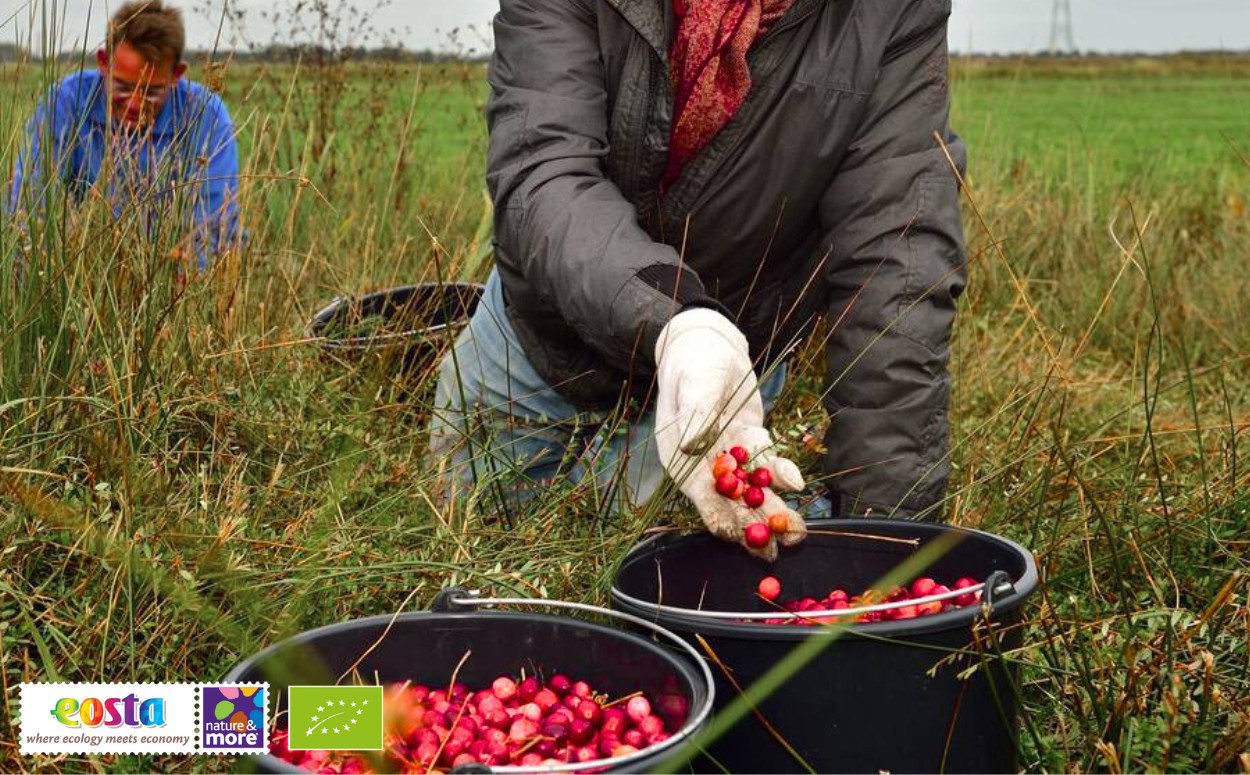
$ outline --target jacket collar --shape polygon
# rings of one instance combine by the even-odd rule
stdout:
[[[605,0],[608,4],[614,8],[625,18],[659,55],[664,62],[668,62],[668,47],[673,33],[674,15],[672,8],[672,0]],[[805,16],[825,0],[796,0],[777,25],[785,25],[795,18]]]
[[[608,4],[616,9],[637,31],[661,57],[664,62],[668,60],[668,42],[671,36],[673,13],[671,0],[605,0]]]

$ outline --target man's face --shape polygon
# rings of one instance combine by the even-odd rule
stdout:
[[[148,126],[163,107],[174,86],[185,70],[185,64],[168,61],[156,61],[148,59],[124,41],[115,48],[111,62],[106,51],[102,50],[96,54],[101,73],[107,85],[107,91],[115,121],[135,126]]]

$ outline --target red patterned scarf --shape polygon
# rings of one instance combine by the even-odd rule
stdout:
[[[751,86],[751,79],[746,60],[749,47],[783,15],[794,0],[672,0],[678,27],[670,52],[670,77],[675,98],[674,117],[668,163],[660,188],[665,189],[676,180],[685,164],[713,139],[742,105]]]

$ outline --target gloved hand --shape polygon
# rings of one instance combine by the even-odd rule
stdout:
[[[696,308],[677,313],[661,330],[656,347],[657,378],[656,441],[662,464],[683,493],[696,507],[709,531],[720,538],[745,545],[744,530],[747,524],[766,521],[768,516],[782,511],[788,515],[789,531],[772,537],[764,548],[747,550],[771,562],[777,558],[777,541],[789,546],[806,538],[805,522],[772,490],[796,491],[805,487],[802,476],[794,462],[772,453],[773,439],[764,427],[764,409],[744,336],[729,319],[712,309]],[[739,445],[750,453],[750,467],[767,466],[772,472],[772,483],[761,506],[753,508],[717,492],[712,467],[717,454]]]

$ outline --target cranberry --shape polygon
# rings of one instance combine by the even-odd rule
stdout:
[[[933,588],[936,586],[936,582],[931,578],[927,577],[921,577],[914,580],[911,585],[910,591],[912,597],[925,597],[932,593]]]
[[[754,549],[761,549],[768,545],[771,538],[771,533],[766,524],[761,522],[748,524],[744,530],[744,541],[747,546]]]
[[[518,716],[513,720],[508,733],[508,737],[510,741],[518,742],[527,740],[538,733],[538,723],[525,717]]]
[[[767,520],[770,531],[774,534],[780,535],[789,531],[789,515],[785,512],[777,512],[768,516]]]
[[[616,736],[603,735],[599,738],[597,747],[600,754],[604,759],[612,756],[612,751],[620,745],[620,739]]]
[[[592,740],[595,732],[594,724],[584,719],[579,718],[572,721],[568,728],[567,736],[570,743],[577,745],[584,745]]]
[[[577,762],[582,763],[593,761],[599,758],[596,746],[583,746],[576,749],[574,757]]]
[[[641,719],[638,723],[638,727],[646,739],[649,739],[655,735],[664,731],[664,722],[657,716],[651,715]]]
[[[744,491],[743,496],[743,503],[750,508],[757,508],[763,505],[765,498],[764,490],[756,486],[747,486]]]
[[[608,734],[619,735],[627,726],[627,717],[624,711],[618,708],[607,708],[603,710],[602,719],[600,725],[600,731],[604,734]]]
[[[602,708],[599,703],[591,699],[584,699],[575,711],[576,717],[581,718],[597,726],[602,719]]]
[[[716,478],[715,483],[715,488],[718,494],[728,498],[737,498],[736,493],[741,484],[740,480],[731,473],[725,473]]]
[[[965,606],[972,605],[980,599],[980,591],[973,593],[969,593],[961,595],[953,599],[956,606]],[[965,589],[977,585],[979,582],[969,577],[961,577],[952,584],[952,590]]]
[[[542,710],[536,703],[530,702],[518,707],[517,714],[536,722],[541,720],[543,716]]]
[[[766,600],[773,601],[780,595],[781,587],[779,580],[771,576],[765,576],[759,583],[757,589],[757,594]]]
[[[492,683],[492,690],[495,696],[501,701],[506,702],[516,696],[517,692],[517,685],[513,680],[505,676],[501,676]]]
[[[625,708],[626,715],[636,724],[651,714],[651,706],[648,700],[644,697],[640,695],[630,698],[627,702]]]
[[[559,703],[559,698],[551,689],[543,688],[534,695],[533,700],[544,712],[548,711]]]
[[[717,478],[726,473],[731,473],[738,468],[738,464],[735,458],[727,453],[722,452],[715,458],[712,469],[713,476]]]
[[[749,475],[748,480],[751,485],[761,488],[766,488],[770,486],[772,482],[772,475],[769,469],[761,466],[753,470]]]
[[[483,715],[483,723],[488,726],[498,729],[503,729],[509,726],[511,718],[505,709],[500,708],[491,710]]]
[[[442,713],[432,710],[428,710],[423,717],[423,723],[428,727],[447,727],[448,725],[446,716]]]
[[[444,764],[449,765],[457,757],[465,751],[465,745],[453,740],[447,740],[443,745],[439,758]]]
[[[728,451],[731,456],[736,460],[739,465],[745,465],[749,459],[750,455],[746,448],[740,445],[731,447]]]
[[[519,703],[524,704],[531,702],[540,689],[541,686],[537,678],[531,676],[526,678],[519,683],[517,687],[517,698]]]
[[[416,749],[416,758],[420,763],[429,767],[433,765],[438,754],[439,746],[434,743],[423,743]]]
[[[522,755],[518,763],[521,767],[536,767],[541,765],[544,758],[541,754],[531,752]]]
[[[905,619],[914,618],[919,615],[919,612],[916,605],[907,605],[894,610],[894,619]]]
[[[559,695],[563,695],[570,691],[571,685],[571,680],[566,676],[562,674],[555,674],[548,683],[548,687],[553,691]]]

